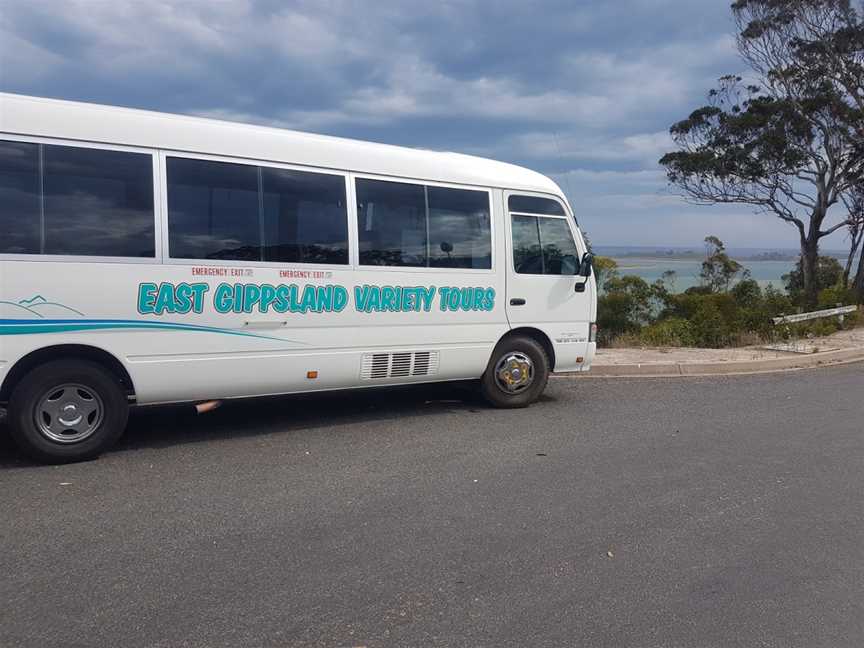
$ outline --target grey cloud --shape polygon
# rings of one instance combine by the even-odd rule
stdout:
[[[727,2],[670,0],[481,2],[472,0],[350,2],[346,0],[261,1],[160,0],[33,0],[7,4],[0,16],[0,88],[9,91],[204,115],[411,145],[474,152],[529,166],[575,185],[570,197],[597,213],[596,241],[630,243],[659,236],[678,237],[690,227],[665,230],[672,216],[707,229],[715,222],[696,209],[668,196],[657,198],[666,186],[655,161],[668,146],[667,126],[692,110],[720,74],[737,71]],[[750,217],[764,237],[786,242],[785,229],[770,220]]]

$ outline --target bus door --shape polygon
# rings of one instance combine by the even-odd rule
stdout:
[[[584,361],[588,346],[594,282],[576,275],[583,250],[578,247],[574,220],[568,216],[564,205],[556,199],[506,191],[508,243],[506,311],[511,328],[530,327],[541,329],[549,338],[555,350],[555,371],[579,369]]]

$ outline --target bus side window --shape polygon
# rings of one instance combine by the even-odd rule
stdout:
[[[426,204],[424,185],[364,179],[357,179],[358,222],[360,265],[427,267]]]
[[[0,253],[135,257],[155,257],[152,158],[150,154],[81,147],[2,141],[0,145]]]
[[[262,168],[263,208],[263,225],[266,261],[348,264],[348,232],[345,177],[338,175],[306,172],[274,168]]]
[[[44,207],[45,229],[44,254],[136,257],[155,257],[155,235],[153,197],[152,156],[148,154],[64,146],[43,145],[44,171]]]
[[[429,266],[434,267],[491,269],[491,231],[488,193],[483,191],[428,186],[430,253]]]
[[[489,195],[487,191],[463,189],[364,179],[358,179],[356,183],[358,204],[358,227],[360,247],[360,264],[367,265],[484,269],[491,269],[491,233]]]
[[[30,143],[0,141],[0,253],[15,254],[40,254],[41,208],[39,158],[39,145]]]
[[[205,160],[168,157],[167,162],[169,250],[171,258],[239,260],[261,260],[258,188],[258,172],[255,166]]]
[[[198,159],[170,157],[167,159],[169,250],[171,258],[210,259],[288,263],[348,264],[348,235],[345,176]]]

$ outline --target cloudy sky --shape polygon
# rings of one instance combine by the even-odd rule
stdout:
[[[524,165],[552,176],[563,187],[595,245],[696,246],[708,234],[716,234],[733,247],[797,247],[796,230],[767,215],[754,215],[747,207],[693,207],[669,192],[656,159],[669,149],[668,126],[698,105],[720,74],[742,71],[733,42],[728,0],[573,0],[534,2],[447,0],[308,0],[0,0],[0,90],[216,117],[411,146],[472,153]],[[842,233],[827,240],[827,247],[843,247]]]

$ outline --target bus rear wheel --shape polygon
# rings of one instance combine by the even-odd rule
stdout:
[[[503,340],[497,345],[481,381],[481,390],[484,397],[489,403],[498,408],[519,408],[528,406],[538,398],[545,388],[550,372],[550,364],[544,348],[532,338],[523,336],[515,336]]]
[[[9,403],[9,419],[12,437],[21,450],[38,461],[48,463],[67,463],[94,458],[115,443],[123,433],[128,417],[128,404],[123,388],[115,376],[99,364],[83,360],[66,359],[45,363],[30,371],[13,390]]]

